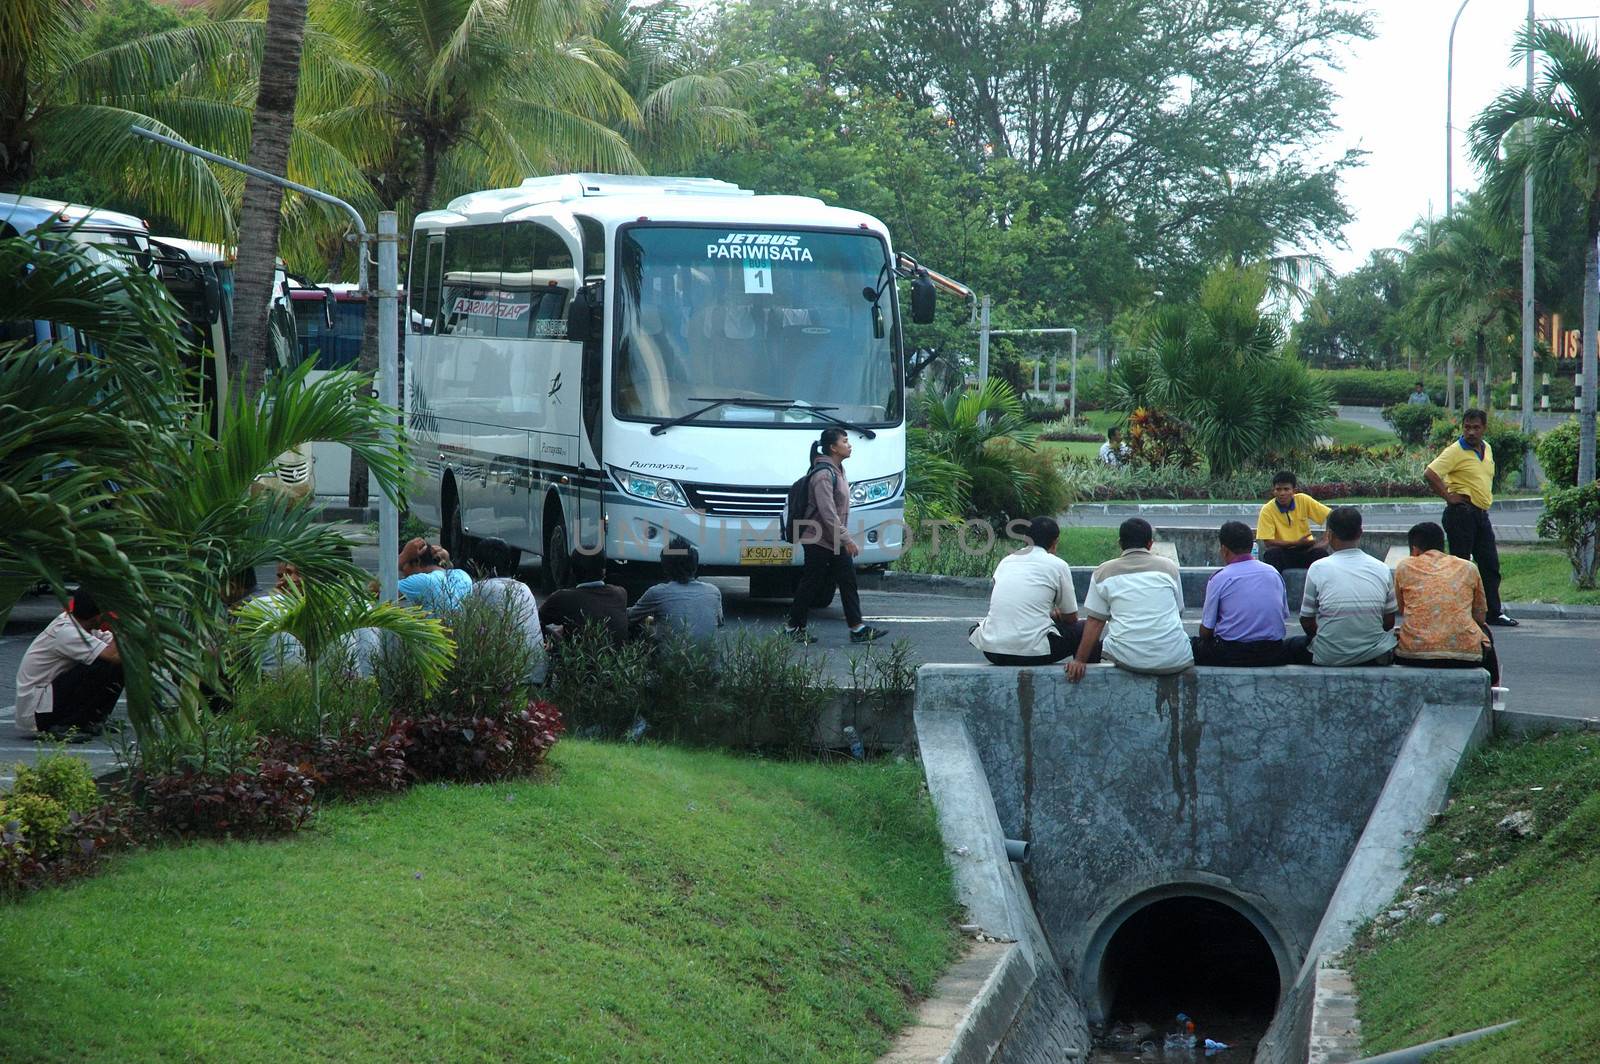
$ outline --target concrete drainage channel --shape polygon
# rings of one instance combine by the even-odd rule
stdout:
[[[1410,844],[1443,804],[1450,779],[1463,758],[1497,722],[1483,673],[1351,669],[1193,670],[1174,677],[1150,677],[1099,667],[1074,686],[1058,670],[929,665],[919,671],[914,721],[923,766],[974,943],[969,955],[946,978],[886,1060],[1038,1062],[1135,1060],[1143,1039],[1160,1048],[1179,1011],[1195,1018],[1198,1036],[1233,1046],[1215,1059],[1281,1064],[1359,1060],[1348,980],[1325,964],[1401,885]],[[1121,1030],[1130,1051],[1108,1048],[1105,1035]],[[1030,847],[1025,864],[1014,860],[1023,841]]]

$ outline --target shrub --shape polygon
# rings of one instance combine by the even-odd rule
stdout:
[[[1086,500],[1130,499],[1169,500],[1202,499],[1265,499],[1269,493],[1272,467],[1243,470],[1229,477],[1211,477],[1197,471],[1170,467],[1106,466],[1098,462],[1075,460],[1062,467],[1078,498]],[[1319,499],[1359,497],[1413,497],[1428,495],[1421,472],[1432,455],[1423,452],[1388,449],[1374,452],[1365,451],[1358,457],[1285,459],[1283,464],[1297,471],[1301,490]]]
[[[44,794],[10,794],[0,804],[0,822],[9,831],[19,832],[29,851],[37,855],[46,855],[58,849],[61,835],[69,825],[70,812],[59,800]]]
[[[1130,414],[1126,436],[1127,466],[1170,467],[1183,470],[1193,470],[1199,463],[1199,454],[1187,440],[1184,426],[1177,420],[1154,409],[1141,407]]]
[[[1539,536],[1557,541],[1565,551],[1572,566],[1575,584],[1582,589],[1596,588],[1596,551],[1597,527],[1600,523],[1600,482],[1592,482],[1583,486],[1563,487],[1547,485],[1544,498],[1544,508],[1536,525]]]
[[[653,685],[649,646],[637,640],[615,648],[606,630],[600,624],[586,624],[567,634],[556,644],[551,655],[551,671],[548,686],[550,699],[560,708],[563,719],[575,735],[616,738],[626,731],[652,699]]]
[[[191,770],[137,779],[137,792],[147,806],[157,828],[182,837],[264,837],[297,831],[310,815],[315,792],[312,777],[297,766],[274,760],[263,760],[253,769],[238,769],[224,774]]]
[[[1340,369],[1336,370],[1311,370],[1312,374],[1329,386],[1333,402],[1343,405],[1384,406],[1403,403],[1412,392],[1416,381],[1424,378],[1425,388],[1434,404],[1443,404],[1446,381],[1442,375],[1430,374],[1421,377],[1415,372],[1403,370]]]
[[[12,799],[28,795],[37,795],[47,797],[57,802],[69,813],[86,814],[100,804],[100,795],[86,762],[64,754],[42,756],[34,765],[17,764],[11,795]]]
[[[455,638],[456,651],[438,684],[430,687],[426,672],[410,650],[386,641],[372,663],[380,699],[394,718],[478,716],[499,717],[515,714],[525,706],[527,679],[541,651],[530,645],[513,608],[508,603],[469,595],[459,608],[447,612],[442,619]]]
[[[811,746],[820,715],[832,695],[833,685],[822,678],[822,661],[802,655],[792,641],[778,633],[759,634],[742,630],[724,645],[721,656],[720,691],[737,744],[749,748],[773,745],[791,755]]]
[[[86,814],[68,813],[65,825],[53,835],[53,846],[42,849],[33,848],[23,831],[21,822],[0,816],[0,893],[13,894],[88,873],[103,854],[113,849],[132,844],[136,838],[131,806],[119,797],[99,805]]]
[[[323,661],[319,703],[318,692],[313,688],[310,665],[290,665],[276,672],[242,675],[235,680],[233,716],[257,734],[302,743],[312,743],[325,736],[336,736],[349,732],[383,732],[390,723],[390,706],[380,697],[378,685],[344,667],[349,653],[340,651],[333,660]]]
[[[1573,418],[1541,435],[1535,444],[1535,453],[1548,483],[1563,487],[1576,486],[1579,457],[1580,433],[1579,422]]]
[[[1383,407],[1382,416],[1392,427],[1403,444],[1419,445],[1427,442],[1434,420],[1440,412],[1439,408],[1429,404],[1412,404],[1404,401]]]
[[[653,648],[650,664],[652,680],[648,703],[640,708],[640,713],[647,721],[651,734],[670,740],[701,743],[714,741],[727,716],[716,691],[721,666],[717,648],[680,634],[664,638]]]
[[[263,758],[293,764],[311,777],[319,795],[335,795],[346,798],[400,791],[410,783],[410,776],[405,757],[404,736],[389,726],[377,733],[361,731],[353,721],[339,733],[310,738],[269,737],[261,748]]]
[[[489,781],[529,773],[538,767],[564,730],[561,714],[552,704],[534,701],[517,712],[505,716],[429,715],[402,721],[395,726],[409,771],[418,781]]]
[[[1025,449],[1009,442],[997,441],[989,444],[988,451],[993,461],[973,468],[970,495],[971,514],[1002,524],[1009,518],[1059,513],[1072,499],[1070,487],[1062,475],[1056,457],[1047,451]]]

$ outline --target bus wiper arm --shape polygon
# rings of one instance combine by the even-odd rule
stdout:
[[[690,397],[688,401],[707,404],[703,407],[652,426],[650,431],[653,436],[660,436],[672,427],[693,421],[705,414],[726,405],[733,404],[784,409],[797,405],[793,399],[767,399],[735,396],[718,398]]]
[[[860,434],[869,439],[876,439],[876,431],[831,414],[826,411],[836,408],[813,406],[796,402],[791,404],[790,408],[805,410],[820,417],[825,420]]]

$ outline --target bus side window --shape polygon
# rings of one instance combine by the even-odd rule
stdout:
[[[412,242],[411,273],[407,288],[411,296],[409,314],[411,331],[418,333],[432,333],[436,331],[441,291],[444,238],[442,234],[418,235],[423,238]]]
[[[437,332],[463,336],[495,337],[500,300],[503,224],[461,226],[451,231],[445,246],[443,295]]]
[[[604,277],[605,271],[606,250],[604,228],[600,223],[589,217],[577,216],[583,244],[583,275],[585,281]]]
[[[577,281],[572,254],[564,236],[540,222],[524,221],[507,224],[502,286],[503,300],[500,337],[558,339],[564,336],[566,302],[575,289]]]

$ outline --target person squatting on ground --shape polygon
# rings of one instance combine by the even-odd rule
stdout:
[[[1386,666],[1392,663],[1397,638],[1393,630],[1397,610],[1394,582],[1388,567],[1359,548],[1363,524],[1360,511],[1348,505],[1332,510],[1326,522],[1332,553],[1311,565],[1306,574],[1300,616],[1305,635],[1285,640],[1290,663],[1333,667],[1352,666]]]
[[[1219,528],[1219,551],[1223,565],[1207,582],[1199,634],[1193,640],[1195,665],[1234,667],[1267,667],[1285,664],[1284,639],[1288,610],[1284,581],[1278,570],[1250,556],[1253,539],[1250,528],[1240,521],[1228,521]]]
[[[1484,437],[1487,416],[1482,410],[1470,409],[1463,414],[1461,435],[1444,449],[1425,469],[1426,482],[1447,504],[1442,517],[1443,530],[1447,534],[1450,554],[1476,562],[1486,596],[1488,625],[1512,627],[1520,623],[1504,613],[1499,593],[1501,578],[1496,541],[1489,513],[1492,504],[1495,458],[1492,449]]]
[[[595,624],[603,629],[613,647],[622,647],[630,636],[626,590],[620,586],[605,583],[606,561],[603,553],[580,550],[572,555],[572,571],[577,580],[576,586],[559,590],[551,594],[544,603],[542,617],[547,633],[555,639],[560,639],[587,624]]]
[[[1017,666],[1055,664],[1076,651],[1085,626],[1080,619],[1070,565],[1055,554],[1061,536],[1057,521],[1044,515],[1030,521],[1026,547],[1001,559],[995,570],[988,614],[969,631],[969,642],[993,664]]]
[[[1395,600],[1401,617],[1395,659],[1397,665],[1430,668],[1485,668],[1493,685],[1500,685],[1498,661],[1487,626],[1487,598],[1478,569],[1470,561],[1445,554],[1445,532],[1434,521],[1414,524],[1408,533],[1410,556],[1401,560],[1394,570]]]
[[[853,450],[846,429],[832,426],[821,431],[819,440],[811,444],[807,511],[796,521],[796,541],[803,547],[804,565],[784,633],[802,644],[817,641],[807,630],[808,615],[813,604],[831,599],[830,587],[838,587],[851,643],[869,643],[887,634],[884,630],[867,625],[863,619],[853,559],[861,552],[847,530],[850,506],[849,484],[842,466]]]
[[[628,611],[629,622],[642,623],[648,619],[659,625],[658,635],[681,635],[701,644],[712,644],[724,620],[721,590],[714,585],[697,579],[699,556],[697,548],[681,535],[674,535],[662,551],[661,564],[665,580],[648,588]]]
[[[1120,556],[1096,567],[1082,606],[1086,619],[1078,648],[1064,666],[1068,680],[1076,683],[1085,675],[1086,667],[1102,655],[1121,668],[1140,673],[1165,674],[1181,672],[1193,665],[1192,647],[1181,620],[1183,604],[1180,573],[1175,562],[1151,554],[1154,537],[1150,523],[1141,518],[1130,518],[1119,526]]]
[[[449,556],[443,549],[418,537],[407,542],[401,549],[399,559],[400,579],[397,590],[408,602],[420,606],[430,614],[439,617],[458,606],[472,587],[471,577],[464,571],[449,567]]]
[[[1255,536],[1262,544],[1261,561],[1280,571],[1308,568],[1312,563],[1328,556],[1327,535],[1318,541],[1311,531],[1311,524],[1324,525],[1330,509],[1309,495],[1297,492],[1297,478],[1293,472],[1285,470],[1275,475],[1273,483],[1273,498],[1261,507]]]
[[[514,617],[532,655],[527,681],[531,683],[542,683],[545,676],[546,666],[543,645],[543,631],[537,602],[530,588],[517,577],[520,551],[497,538],[491,537],[478,541],[473,552],[472,565],[477,577],[468,594],[494,603]]]
[[[19,731],[44,737],[86,739],[99,733],[114,709],[123,687],[122,661],[114,636],[104,626],[105,619],[91,593],[79,588],[69,600],[68,609],[54,618],[26,649],[16,675],[15,721]]]

